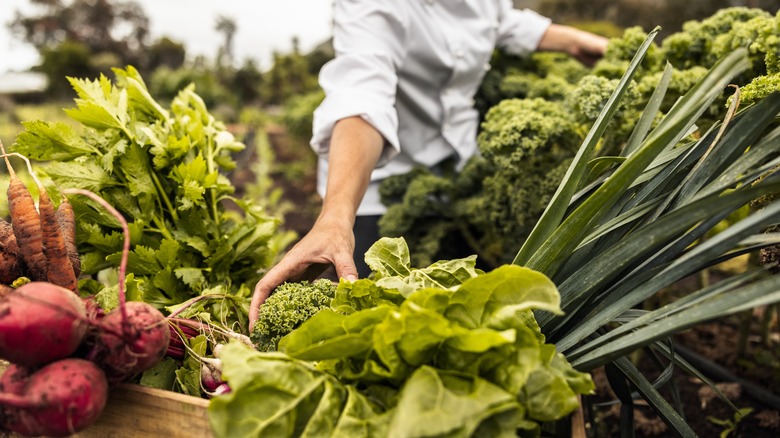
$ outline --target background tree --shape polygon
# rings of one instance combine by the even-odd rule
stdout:
[[[142,71],[146,70],[146,42],[149,32],[149,20],[140,5],[134,1],[84,0],[29,0],[39,9],[34,13],[24,16],[18,9],[9,27],[15,36],[30,44],[40,52],[43,62],[37,69],[47,75],[51,84],[50,91],[56,93],[61,91],[60,84],[66,76],[92,77],[100,73],[110,74],[110,68],[133,64]]]
[[[167,37],[162,37],[148,48],[148,70],[154,70],[163,66],[167,67],[171,69],[176,69],[180,67],[184,64],[186,57],[186,51],[185,46],[181,43],[174,41]]]
[[[222,46],[218,49],[217,60],[216,60],[218,68],[227,67],[232,67],[234,58],[233,53],[234,37],[237,30],[237,25],[234,19],[224,16],[218,16],[216,22],[216,30],[223,35],[224,40]]]
[[[47,94],[55,96],[64,96],[71,92],[72,88],[66,79],[66,76],[78,77],[93,76],[94,72],[90,63],[90,51],[88,47],[82,43],[71,41],[65,41],[53,48],[44,48],[40,50],[42,62],[38,69],[46,74],[49,79],[48,83]]]
[[[237,94],[239,102],[246,104],[257,103],[260,97],[260,92],[263,81],[263,74],[258,68],[254,60],[249,59],[244,62],[241,68],[235,71],[232,80],[232,85],[231,89]]]
[[[287,54],[274,52],[272,68],[267,72],[261,93],[265,103],[275,105],[281,104],[292,96],[304,94],[317,89],[317,77],[311,73],[307,57],[301,53],[298,38],[294,37],[292,41],[292,51]]]
[[[14,20],[9,24],[13,33],[39,50],[52,49],[67,41],[82,43],[93,53],[111,52],[117,54],[124,63],[138,64],[146,47],[146,42],[149,32],[149,20],[140,5],[134,1],[84,0],[74,0],[67,2],[60,0],[29,0],[39,6],[40,13],[26,16],[17,11]]]

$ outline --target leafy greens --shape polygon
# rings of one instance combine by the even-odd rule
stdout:
[[[475,269],[474,258],[438,262],[424,269],[412,269],[404,239],[382,238],[366,254],[368,265],[375,269],[373,278],[340,283],[330,309],[323,309],[279,341],[279,354],[259,353],[235,343],[221,353],[223,376],[232,389],[231,393],[211,399],[210,416],[216,436],[265,436],[492,436],[539,435],[540,423],[561,418],[579,406],[578,396],[594,390],[590,375],[578,372],[545,340],[531,312],[536,308],[560,314],[560,299],[554,284],[542,273],[509,264],[486,274]],[[226,427],[240,423],[240,430]]]

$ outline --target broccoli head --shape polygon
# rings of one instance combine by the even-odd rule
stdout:
[[[251,339],[259,351],[276,351],[279,340],[302,324],[322,309],[329,308],[337,287],[334,283],[326,279],[321,279],[313,282],[288,282],[277,287],[275,291],[260,308],[258,318],[251,334]]]

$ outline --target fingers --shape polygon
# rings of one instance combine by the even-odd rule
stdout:
[[[578,38],[572,48],[573,52],[571,54],[583,64],[589,67],[593,67],[597,61],[603,57],[606,51],[609,41],[610,40],[602,36],[583,31],[577,31]]]
[[[328,268],[330,264],[326,263],[314,263],[307,267],[300,275],[295,277],[295,281],[313,281],[320,277]]]
[[[353,281],[357,280],[358,276],[357,269],[355,265],[354,260],[351,254],[345,253],[340,253],[335,256],[334,264],[337,274],[339,278],[343,278],[349,281]]]
[[[249,324],[250,332],[252,331],[257,320],[259,315],[259,308],[262,303],[264,303],[270,294],[270,290],[265,287],[261,285],[262,281],[256,285],[250,304],[249,313]]]

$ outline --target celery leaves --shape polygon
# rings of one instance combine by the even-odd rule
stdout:
[[[44,170],[58,187],[81,188],[96,192],[121,212],[131,224],[133,249],[130,256],[129,273],[134,274],[141,296],[157,307],[172,306],[220,287],[237,302],[227,310],[218,297],[210,304],[196,306],[196,312],[211,312],[213,320],[234,327],[245,327],[250,288],[276,255],[275,239],[279,222],[248,201],[234,202],[240,211],[228,211],[223,201],[231,198],[234,188],[224,173],[236,167],[231,155],[245,146],[211,115],[192,86],[182,89],[166,109],[151,97],[139,73],[132,67],[114,70],[117,78],[114,82],[103,76],[96,80],[68,78],[77,94],[76,107],[65,110],[69,116],[84,125],[80,131],[61,123],[27,122],[12,149],[35,160],[46,162]],[[71,197],[77,219],[77,238],[83,273],[89,275],[118,266],[122,247],[121,230],[116,222],[94,203],[79,197]]]

